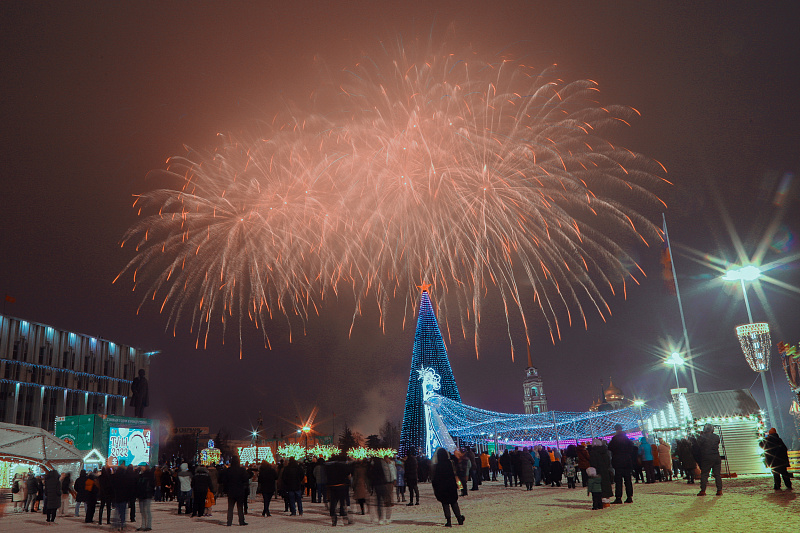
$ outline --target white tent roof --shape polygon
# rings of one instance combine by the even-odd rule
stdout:
[[[26,462],[41,465],[49,469],[57,467],[61,469],[82,462],[82,454],[72,445],[37,427],[24,426],[6,423],[0,423],[0,460],[10,460]]]

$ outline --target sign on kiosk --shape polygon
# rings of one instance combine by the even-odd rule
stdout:
[[[109,439],[108,460],[110,464],[115,465],[121,464],[138,466],[149,463],[150,456],[151,432],[150,428],[127,428],[111,427],[109,430]]]

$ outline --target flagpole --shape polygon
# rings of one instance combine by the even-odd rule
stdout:
[[[662,213],[663,226],[664,234],[667,246],[675,289],[679,308],[687,357],[691,374],[692,382],[695,394],[699,392],[693,360],[687,331],[685,318],[680,295],[675,267],[671,250],[665,215],[666,214]]]

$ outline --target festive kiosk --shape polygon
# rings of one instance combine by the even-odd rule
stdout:
[[[55,435],[60,439],[73,445],[82,452],[87,464],[107,464],[113,466],[120,464],[131,465],[156,464],[158,457],[158,421],[151,419],[102,415],[77,415],[56,418]]]
[[[9,487],[14,475],[26,473],[30,471],[37,474],[47,470],[56,470],[60,473],[67,471],[72,472],[74,478],[81,469],[83,454],[72,445],[57,438],[41,428],[5,423],[0,423],[0,487]]]

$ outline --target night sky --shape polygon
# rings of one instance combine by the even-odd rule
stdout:
[[[401,421],[416,320],[402,327],[403,305],[390,309],[385,333],[368,307],[348,337],[353,301],[328,300],[320,315],[292,333],[278,320],[269,331],[273,349],[266,351],[259,333],[245,336],[242,361],[236,336],[212,337],[206,350],[197,350],[187,321],[179,324],[175,338],[155,304],[136,312],[143,294],[131,291],[130,278],[111,284],[134,253],[119,246],[124,233],[136,220],[132,196],[162,186],[147,173],[163,168],[167,157],[185,154],[183,145],[213,150],[219,132],[247,131],[281,111],[285,101],[303,100],[314,90],[321,62],[334,70],[350,66],[382,40],[421,35],[441,36],[451,26],[458,41],[493,55],[511,45],[533,64],[558,64],[567,80],[586,78],[599,82],[602,103],[632,105],[643,114],[613,140],[664,163],[673,186],[664,196],[700,391],[750,387],[761,403],[762,387],[742,356],[733,328],[748,321],[739,286],[721,281],[705,256],[737,263],[739,247],[749,257],[765,241],[764,263],[781,260],[787,263],[767,273],[776,283],[758,282],[768,306],[751,287],[749,293],[754,319],[770,321],[774,341],[800,341],[798,180],[783,197],[775,195],[785,174],[800,172],[797,93],[800,51],[796,14],[787,2],[735,3],[452,1],[370,1],[338,2],[3,2],[0,6],[2,181],[0,290],[17,300],[4,306],[5,314],[160,352],[150,368],[150,415],[180,426],[226,427],[234,437],[245,437],[262,409],[267,433],[288,432],[317,405],[322,434],[346,422],[364,434],[375,433],[383,420]],[[609,377],[628,395],[640,395],[659,408],[675,384],[672,368],[662,364],[670,343],[682,339],[678,302],[663,289],[659,245],[632,249],[649,276],[638,286],[629,286],[627,298],[608,296],[613,315],[606,323],[590,312],[588,332],[582,326],[562,327],[563,340],[553,345],[540,316],[532,312],[532,358],[542,374],[551,410],[586,410]],[[521,413],[525,348],[512,357],[501,304],[494,294],[483,308],[480,358],[476,358],[472,338],[446,337],[453,369],[464,403],[492,410]],[[786,414],[791,396],[778,361],[773,358],[774,382]],[[525,346],[521,330],[511,329],[517,346]],[[689,385],[689,373],[683,371],[680,385]]]

